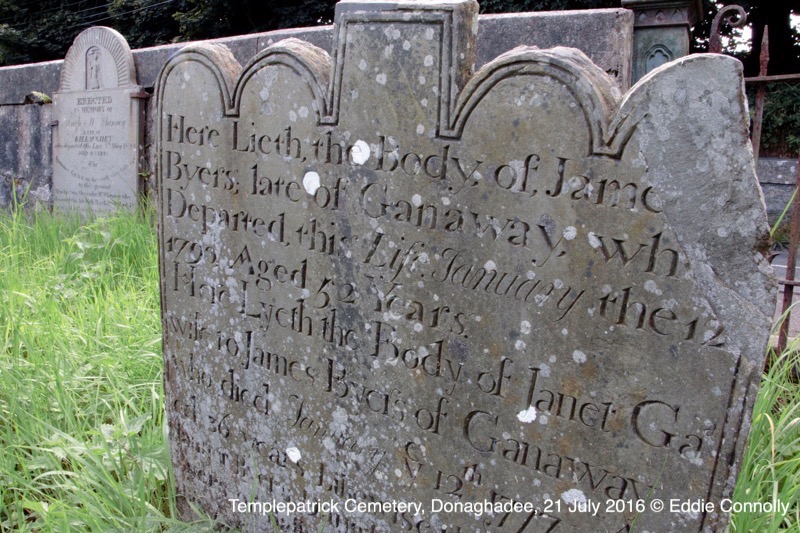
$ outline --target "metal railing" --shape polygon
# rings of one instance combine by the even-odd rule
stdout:
[[[795,281],[798,245],[800,238],[800,190],[800,156],[798,156],[798,167],[795,190],[792,202],[787,264],[785,278],[779,279],[779,283],[783,286],[783,294],[781,311],[782,321],[780,326],[776,349],[779,354],[784,351],[788,343],[794,288],[800,285],[800,281]],[[764,105],[766,98],[766,85],[772,83],[800,82],[800,74],[778,75],[771,76],[767,75],[769,60],[768,26],[765,26],[759,56],[759,76],[746,78],[744,83],[756,86],[753,126],[751,136],[755,162],[758,162],[761,140]],[[722,53],[721,27],[723,23],[741,29],[747,22],[746,12],[740,6],[732,5],[721,8],[712,23],[709,51],[713,53]],[[775,256],[770,256],[770,263]]]

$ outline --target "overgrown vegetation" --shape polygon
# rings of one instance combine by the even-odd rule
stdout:
[[[77,218],[55,218],[44,212],[29,224],[22,215],[0,215],[0,451],[0,530],[149,530],[182,525],[173,518],[175,497],[170,478],[164,430],[156,238],[148,224],[129,214],[81,224]]]
[[[764,109],[762,138],[760,155],[778,157],[797,157],[800,152],[800,80],[793,83],[778,83],[767,85]],[[751,114],[755,107],[755,86],[749,86],[747,91],[750,102]]]
[[[800,355],[796,342],[772,360],[763,378],[761,389],[754,408],[753,421],[737,484],[732,500],[739,503],[766,502],[790,504],[786,515],[778,513],[751,513],[741,512],[734,515],[731,529],[735,531],[752,532],[797,531],[800,527],[800,387],[797,382],[797,371],[800,367]]]
[[[0,216],[0,530],[54,531],[79,530],[194,530],[213,527],[210,522],[183,524],[176,519],[175,500],[167,451],[162,381],[156,237],[146,219],[128,214],[87,222],[40,213],[29,223],[22,214]],[[800,362],[792,349],[772,362],[756,403],[750,440],[734,499],[740,502],[780,500],[791,505],[787,516],[739,513],[733,520],[734,531],[797,530],[800,526],[800,392],[790,373]]]

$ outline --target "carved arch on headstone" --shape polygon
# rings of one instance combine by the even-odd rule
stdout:
[[[320,48],[294,38],[290,38],[274,44],[255,56],[244,68],[235,86],[231,103],[231,107],[237,115],[241,100],[243,91],[249,80],[260,70],[267,67],[276,66],[288,68],[303,79],[307,84],[313,95],[318,124],[324,123],[329,114],[327,99],[328,93],[327,88],[330,82],[331,68],[331,60],[329,54]]]
[[[459,139],[472,112],[484,97],[502,80],[517,76],[539,76],[552,78],[568,88],[583,112],[590,135],[590,144],[587,148],[587,155],[601,155],[617,158],[633,132],[636,124],[643,117],[634,109],[623,113],[620,107],[621,96],[612,79],[579,50],[560,47],[548,50],[520,47],[503,54],[487,64],[468,80],[453,106],[453,123],[443,126],[440,121],[439,137]],[[336,124],[338,117],[338,98],[331,96],[331,91],[336,91],[336,85],[331,82],[336,69],[329,54],[317,46],[292,38],[277,42],[258,54],[242,69],[227,47],[208,44],[195,44],[182,49],[170,58],[163,69],[157,85],[157,94],[161,94],[171,72],[177,65],[188,61],[201,63],[215,75],[220,90],[221,106],[227,116],[238,116],[243,91],[250,79],[261,69],[273,67],[287,68],[303,79],[312,94],[318,125]],[[450,106],[444,96],[441,103],[443,108]]]
[[[587,149],[587,155],[595,153],[605,153],[608,140],[608,121],[616,108],[620,95],[609,77],[582,53],[574,49],[564,48],[556,48],[549,50],[541,50],[525,47],[520,47],[503,54],[486,65],[467,83],[457,102],[455,117],[451,128],[441,133],[445,137],[460,138],[472,112],[479,103],[498,83],[507,78],[519,76],[538,76],[551,78],[563,84],[572,94],[582,111],[590,133],[590,143]]]
[[[108,80],[105,75],[103,89],[131,88],[137,85],[136,69],[130,47],[124,37],[117,31],[107,27],[97,26],[86,29],[78,35],[67,53],[62,66],[59,87],[59,92],[64,92],[80,90],[91,90],[86,84],[86,54],[90,49],[98,48],[107,52],[112,58],[115,68],[116,80]]]
[[[159,103],[163,95],[164,87],[172,71],[178,66],[187,62],[194,62],[200,64],[212,73],[218,84],[221,107],[226,114],[233,114],[232,97],[233,89],[242,69],[240,65],[227,47],[201,43],[187,46],[172,56],[164,66],[158,78],[156,93]]]

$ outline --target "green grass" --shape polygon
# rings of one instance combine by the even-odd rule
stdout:
[[[800,388],[793,373],[800,369],[800,347],[795,340],[783,354],[775,356],[762,380],[761,389],[754,408],[752,425],[737,484],[732,499],[736,502],[781,502],[790,504],[787,514],[741,512],[734,515],[731,530],[736,531],[746,531],[767,532],[800,530]],[[800,309],[795,308],[794,313],[800,313]]]
[[[32,224],[20,216],[0,215],[0,454],[0,530],[148,530],[178,526],[165,444],[156,237],[150,225],[133,215],[121,215],[82,224],[79,220],[40,213]]]
[[[163,402],[156,237],[154,229],[143,218],[125,214],[86,222],[42,213],[30,222],[23,217],[0,214],[0,530],[58,531],[72,530],[166,530],[208,528],[211,521],[185,525],[176,519],[175,498],[167,452]],[[733,531],[800,530],[798,502],[800,482],[800,392],[791,377],[792,366],[800,364],[797,355],[788,352],[774,361],[764,379],[753,417],[753,426],[734,500],[744,502],[781,500],[792,505],[787,516],[740,513],[733,518]]]

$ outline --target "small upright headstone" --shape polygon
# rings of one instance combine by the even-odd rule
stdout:
[[[140,184],[139,165],[143,136],[143,93],[137,82],[132,54],[123,36],[111,28],[91,27],[77,36],[66,56],[62,69],[59,90],[54,96],[56,123],[53,138],[53,192],[55,207],[61,210],[101,213],[109,212],[120,207],[132,209],[137,205]]]
[[[271,515],[286,531],[682,531],[723,529],[762,367],[774,303],[774,281],[761,252],[768,226],[753,167],[740,63],[732,58],[701,54],[659,67],[623,96],[607,73],[574,48],[513,48],[473,73],[477,3],[467,0],[376,2],[349,0],[338,4],[333,55],[299,40],[282,40],[240,66],[225,47],[191,45],[169,59],[157,82],[158,192],[165,391],[177,492],[227,524],[251,530],[269,529]]]

